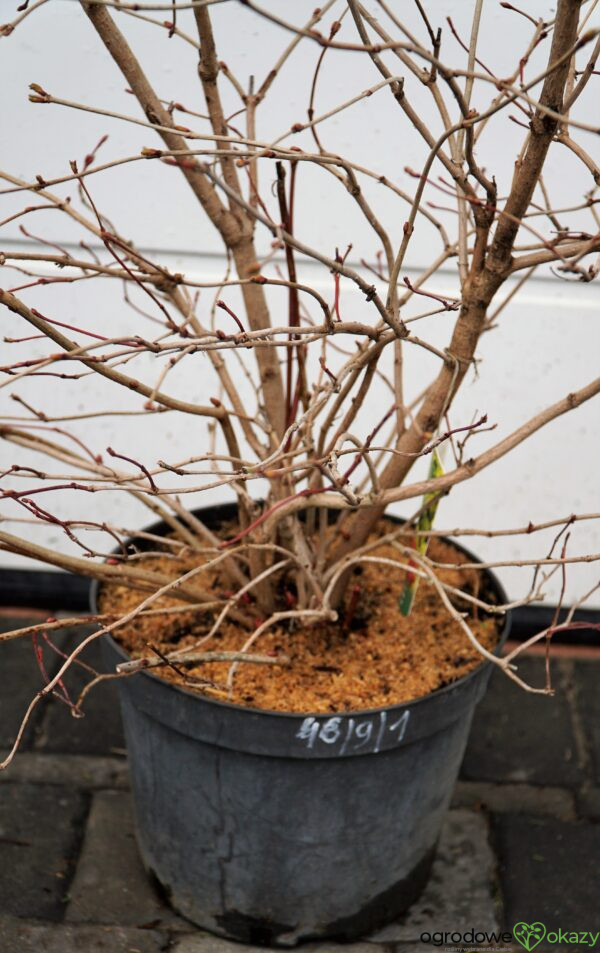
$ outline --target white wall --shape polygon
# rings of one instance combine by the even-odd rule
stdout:
[[[105,131],[111,136],[99,156],[105,161],[135,152],[158,141],[150,130],[57,106],[38,106],[27,103],[27,84],[37,82],[56,96],[135,115],[140,113],[77,3],[54,0],[29,17],[3,45],[4,127],[2,168],[28,179],[40,172],[46,178],[68,173],[68,159],[81,158]],[[538,411],[597,375],[600,340],[597,285],[560,281],[547,272],[532,280],[504,312],[496,329],[483,337],[479,350],[480,377],[470,374],[452,410],[455,427],[484,412],[498,428],[471,441],[471,453],[480,453]],[[472,482],[456,487],[439,508],[439,527],[470,526],[499,528],[598,510],[598,403],[592,403],[553,423]],[[176,169],[140,161],[89,180],[95,200],[120,231],[172,269],[208,280],[224,274],[221,244]],[[414,185],[404,166],[419,167],[425,152],[415,133],[401,120],[390,94],[385,89],[322,126],[324,146],[372,166],[412,193]],[[98,453],[110,445],[151,465],[159,458],[174,461],[207,448],[206,423],[165,413],[159,417],[109,417],[97,423],[82,422],[72,427]],[[298,175],[303,197],[297,212],[297,235],[328,253],[352,240],[354,263],[372,256],[377,243],[341,187],[323,173],[303,167]],[[124,307],[117,283],[94,282],[92,296],[84,283],[28,289],[21,294],[30,306],[105,334],[140,333],[139,318]],[[128,17],[118,19],[162,95],[202,112],[195,51],[158,29]],[[271,24],[258,21],[237,3],[213,8],[220,55],[245,83],[252,72],[260,83],[273,56],[289,42],[289,36]],[[273,89],[273,99],[259,117],[258,138],[268,142],[305,117],[307,94],[319,48],[309,44],[296,50]],[[13,392],[55,414],[115,404],[114,390],[91,376],[84,385],[45,378],[14,383],[0,391],[3,416],[22,412],[8,396]],[[481,58],[500,76],[507,75],[529,35],[526,21],[489,2],[480,43]],[[317,113],[377,82],[379,77],[360,55],[328,52],[317,97]],[[121,494],[97,494],[84,500],[52,495],[53,511],[75,517],[89,505],[92,519],[132,526],[146,521],[145,511]],[[481,140],[479,159],[497,176],[500,194],[506,193],[523,130],[504,117]],[[592,185],[562,147],[554,145],[545,179],[556,206],[574,205]],[[544,552],[552,533],[536,537],[473,541],[473,549],[488,559],[526,558]],[[218,391],[206,357],[196,356],[194,365],[170,378],[170,392],[203,401]],[[73,248],[85,235],[57,212],[39,212],[22,220],[30,231]],[[365,190],[397,244],[407,207],[374,184]],[[441,247],[436,229],[420,221],[405,272],[412,277]],[[437,360],[407,345],[407,395],[415,395],[434,371]],[[463,36],[469,35],[471,2],[428,3],[434,23],[444,25],[448,13]],[[581,564],[569,570],[567,600],[573,600],[599,580],[598,564]],[[594,522],[574,526],[569,553],[600,552],[600,537]],[[447,344],[453,317],[450,313],[421,322],[417,332],[441,348]],[[344,317],[367,318],[369,307],[351,285],[344,283],[342,302]],[[326,269],[305,262],[301,274],[330,298],[332,281]],[[307,19],[315,3],[287,2],[270,6],[300,23]],[[25,323],[3,310],[0,314],[0,335],[15,337],[28,333]],[[456,272],[451,264],[427,287],[456,295]],[[500,573],[514,598],[526,591],[528,576],[510,569]],[[23,247],[16,221],[3,228],[0,248]],[[51,527],[35,532],[38,541],[74,551]],[[587,119],[597,114],[591,82],[576,114]],[[375,390],[363,424],[387,404],[384,392]],[[436,133],[440,131],[421,88],[415,100]],[[1,218],[23,206],[22,197],[3,195]],[[271,293],[275,321],[284,320],[286,305],[283,293]],[[593,218],[586,212],[562,219],[593,231]],[[119,407],[140,410],[142,400],[119,391]],[[445,28],[445,54],[457,63],[456,43]],[[148,382],[156,378],[155,360],[147,357],[143,366]],[[4,363],[16,359],[15,346],[1,345]],[[532,15],[542,15],[547,5],[537,0],[527,6]],[[182,11],[178,23],[193,35],[191,18]],[[34,456],[15,450],[13,459],[31,465]],[[8,272],[3,287],[22,283],[18,273]],[[597,153],[596,137],[583,133],[585,147]],[[238,108],[228,84],[223,84],[229,109]],[[212,294],[201,295],[201,314],[206,315]],[[290,142],[312,148],[305,132]],[[2,554],[1,565],[23,564],[19,559]],[[558,598],[559,580],[548,587],[548,598]],[[542,69],[542,50],[527,75]],[[431,191],[429,199],[447,205],[448,199]],[[181,121],[202,129],[200,121],[182,117]],[[10,518],[18,511],[9,505],[1,511]],[[450,230],[454,217],[441,214]],[[71,185],[59,194],[76,196]],[[598,594],[589,603],[600,605]]]

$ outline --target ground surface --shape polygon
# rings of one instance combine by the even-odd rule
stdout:
[[[600,931],[598,892],[600,857],[600,661],[591,651],[585,659],[562,653],[552,665],[557,694],[553,700],[527,695],[497,675],[478,712],[428,888],[403,920],[354,945],[312,944],[319,953],[406,953],[441,947],[419,941],[422,933],[509,930],[518,922],[542,922],[550,931]],[[23,747],[10,769],[0,774],[0,953],[239,953],[252,949],[209,936],[169,910],[144,873],[134,839],[126,760],[114,687],[106,686],[91,697],[86,719],[75,721],[65,706],[53,701],[39,707],[25,736]],[[3,693],[0,699],[0,748],[6,752],[27,703],[41,684],[30,641],[20,640],[1,646]],[[543,659],[534,656],[525,660],[520,671],[533,681],[543,683]],[[40,620],[23,614],[17,618],[0,615],[0,632]],[[540,943],[535,951],[590,949],[586,943]],[[61,643],[66,649],[76,636],[68,632]],[[522,949],[517,943],[499,944],[499,948]],[[441,949],[458,947],[448,940]],[[492,945],[465,943],[467,947]]]

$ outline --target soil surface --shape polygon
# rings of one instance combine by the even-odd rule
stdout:
[[[421,579],[410,617],[404,617],[397,606],[406,578],[406,570],[368,562],[355,571],[338,622],[266,629],[249,651],[290,660],[286,665],[262,665],[243,663],[237,666],[231,694],[225,688],[232,662],[212,662],[177,670],[167,666],[152,669],[153,674],[191,690],[251,708],[300,713],[320,713],[356,711],[398,704],[423,696],[464,676],[481,662],[481,657],[471,644],[461,626],[449,615],[433,585]],[[149,646],[164,654],[193,647],[209,633],[215,615],[191,609],[169,615],[139,617],[113,634],[132,658],[158,656]],[[456,596],[450,596],[459,611],[469,611],[467,622],[482,646],[491,651],[497,645],[504,618],[484,614]],[[146,594],[114,583],[101,585],[99,611],[123,614],[137,606]],[[196,553],[179,558],[155,555],[136,560],[136,567],[174,577],[203,562]],[[441,581],[494,602],[486,588],[485,575],[476,570],[441,569],[437,573]],[[200,646],[200,651],[239,651],[252,631],[234,623],[227,623]],[[437,562],[466,563],[467,557],[451,545],[433,537],[427,555]],[[213,590],[216,599],[231,594],[222,575],[201,573],[203,590]],[[388,543],[373,549],[369,555],[405,561],[401,554]],[[153,607],[182,606],[182,601],[163,596]],[[379,532],[387,532],[396,525],[383,520]],[[247,610],[256,617],[256,608],[247,605]]]

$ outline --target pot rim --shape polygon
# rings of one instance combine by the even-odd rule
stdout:
[[[458,679],[420,697],[392,705],[338,712],[317,712],[311,711],[289,712],[258,708],[212,698],[199,692],[194,692],[154,675],[150,670],[142,669],[135,673],[178,692],[186,698],[220,707],[227,711],[245,712],[257,716],[276,717],[280,719],[325,719],[333,717],[349,718],[365,717],[383,712],[412,709],[434,698],[439,698],[458,690],[480,675],[485,668],[494,663],[482,657],[481,662],[472,670]],[[216,523],[237,512],[237,504],[224,502],[191,510],[194,516],[217,511],[220,515]],[[498,658],[510,632],[513,614],[509,608],[504,615],[504,624],[497,644],[491,654]],[[495,573],[487,569],[485,573],[501,603],[509,601],[505,590]],[[125,662],[131,658],[109,632],[102,637]],[[97,600],[101,581],[93,578],[90,588],[90,603],[93,614],[97,613]],[[443,541],[448,542],[474,562],[482,561],[467,548],[446,537],[440,537]],[[169,529],[162,520],[144,527],[144,531],[156,533],[160,529]],[[392,514],[385,514],[386,518],[396,523],[407,522],[402,517]]]

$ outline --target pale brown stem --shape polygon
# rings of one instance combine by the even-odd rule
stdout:
[[[561,132],[555,137],[557,142],[562,144],[568,148],[580,159],[590,172],[595,182],[596,186],[600,186],[600,167],[589,154],[587,151],[582,148],[580,144],[576,142],[565,132]]]
[[[100,37],[133,91],[150,123],[161,127],[160,135],[169,149],[179,150],[183,156],[187,151],[185,139],[175,131],[165,131],[174,127],[171,116],[162,105],[124,37],[104,7],[87,4],[82,0],[83,7]],[[249,278],[259,272],[251,231],[241,225],[240,219],[223,205],[212,183],[195,161],[181,163],[182,172],[207,215],[220,234],[226,246],[231,250],[239,278]],[[275,434],[280,436],[285,430],[283,387],[278,363],[273,352],[267,349],[256,352],[267,413]],[[250,326],[254,329],[266,329],[271,325],[264,291],[259,284],[244,284],[241,289]]]
[[[509,274],[550,262],[566,258],[568,259],[591,253],[600,248],[600,232],[595,236],[589,239],[579,240],[560,244],[560,253],[551,248],[512,258],[510,267]]]
[[[512,187],[504,209],[507,214],[500,216],[491,248],[486,256],[484,246],[473,256],[470,273],[463,289],[463,302],[448,351],[449,357],[431,387],[416,418],[398,443],[397,449],[410,453],[419,452],[436,429],[472,362],[476,346],[485,323],[488,306],[509,272],[512,252],[520,221],[527,211],[558,122],[538,108],[533,120],[526,151],[514,178]],[[575,43],[580,5],[579,0],[560,0],[549,58],[549,71],[545,78],[540,99],[540,104],[561,112],[563,93],[569,70],[569,60],[564,55]],[[337,558],[341,558],[364,542],[383,512],[381,506],[357,513],[348,541],[344,541],[338,549]],[[383,489],[399,486],[409,471],[413,461],[411,457],[394,456],[380,477]],[[346,580],[343,576],[334,595],[333,605],[337,605],[342,597]],[[486,242],[486,235],[483,231],[479,238]],[[558,61],[560,65],[551,71],[551,66]]]

